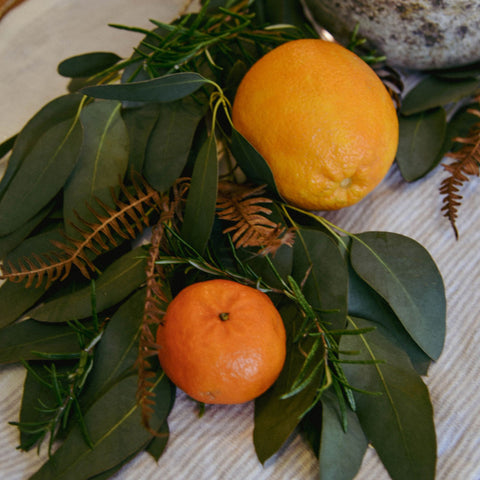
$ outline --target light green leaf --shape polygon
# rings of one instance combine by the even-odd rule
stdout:
[[[350,384],[359,389],[380,393],[378,395],[361,393],[355,394],[358,418],[367,437],[373,445],[391,477],[396,480],[433,480],[435,475],[436,453],[436,439],[432,406],[427,387],[413,368],[405,352],[389,342],[382,332],[382,327],[362,319],[352,318],[353,329],[377,326],[377,330],[363,335],[343,335],[340,344],[340,349],[346,351],[359,351],[360,353],[355,359],[368,361],[379,360],[386,363],[364,364],[344,364],[344,371]]]
[[[437,165],[441,159],[439,156],[445,136],[446,126],[446,117],[445,110],[440,107],[428,111],[409,116],[399,116],[399,128],[400,132],[398,149],[396,156],[396,161],[402,175],[406,181],[411,182],[423,177]]]
[[[364,232],[353,237],[351,252],[351,264],[358,275],[387,301],[409,334],[422,349],[434,360],[439,357],[443,348],[445,333],[446,303],[443,281],[436,265],[429,253],[419,243],[408,237],[398,234],[386,232]]]
[[[152,130],[146,151],[144,166],[144,174],[147,181],[156,189],[161,192],[165,191],[170,188],[175,181],[181,174],[187,162],[196,130],[199,123],[205,112],[205,106],[201,106],[191,98],[187,98],[171,103],[166,103],[159,106],[160,108],[158,120]]]
[[[67,233],[71,234],[75,231],[70,222],[78,223],[75,212],[88,221],[96,219],[88,209],[86,205],[95,206],[95,196],[108,204],[112,204],[110,188],[117,186],[125,174],[128,163],[128,138],[126,128],[120,114],[120,103],[113,101],[98,101],[87,106],[82,112],[80,118],[83,129],[83,141],[77,164],[64,189],[64,210],[65,226]]]
[[[216,202],[217,196],[218,171],[217,146],[215,136],[212,134],[206,141],[200,150],[194,166],[191,183],[187,200],[183,223],[181,233],[182,237],[199,253],[203,253],[210,237],[215,217]]]
[[[93,97],[107,99],[125,101],[164,102],[172,102],[188,96],[210,81],[205,78],[196,72],[179,72],[181,73],[170,74],[150,80],[120,84],[92,86],[82,89],[82,93]]]
[[[96,302],[97,312],[101,312],[107,308],[114,306],[133,292],[145,280],[146,252],[143,247],[138,247],[121,257],[106,268],[96,281]],[[65,295],[41,305],[29,313],[33,318],[45,322],[64,322],[79,319],[84,319],[91,316],[91,287],[87,286],[70,294]]]
[[[92,52],[84,54],[78,55],[65,59],[59,64],[57,69],[59,74],[66,77],[70,77],[74,78],[79,77],[89,77],[98,73],[116,64],[121,58],[114,53],[108,52]]]

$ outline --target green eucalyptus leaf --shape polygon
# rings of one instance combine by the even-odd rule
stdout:
[[[217,194],[218,178],[218,170],[217,147],[215,135],[211,134],[201,148],[195,163],[185,209],[184,219],[181,231],[182,236],[197,252],[202,253],[204,252],[212,231],[215,215]]]
[[[0,328],[1,328],[12,323],[18,319],[29,309],[36,304],[38,300],[42,297],[45,291],[41,286],[37,288],[33,287],[27,288],[21,283],[16,283],[9,281],[7,281],[0,286]]]
[[[27,154],[9,184],[0,202],[0,236],[6,235],[15,231],[43,209],[60,191],[75,165],[80,148],[82,132],[79,122],[75,119],[69,119],[56,124],[46,131]]]
[[[255,148],[247,141],[248,140],[233,127],[231,139],[232,141],[231,150],[237,162],[240,167],[250,180],[260,184],[266,184],[274,192],[278,194],[273,176],[269,166],[265,160]]]
[[[438,359],[443,348],[445,333],[446,303],[443,280],[433,259],[423,246],[409,237],[389,232],[367,232],[356,235],[353,239],[350,258],[352,266],[358,275],[380,295],[385,299],[416,343],[434,360]]]
[[[449,79],[453,79],[480,78],[480,62],[476,62],[465,65],[438,70],[433,71],[432,74],[438,77]]]
[[[95,207],[95,197],[112,206],[111,188],[115,187],[124,176],[128,165],[128,138],[126,128],[120,114],[121,103],[113,101],[97,101],[84,108],[81,114],[80,119],[83,130],[83,142],[77,164],[64,189],[64,214],[66,230],[71,236],[75,230],[70,223],[78,223],[76,213],[86,220],[91,221],[95,219],[86,204]]]
[[[477,101],[476,103],[466,105],[458,110],[448,122],[445,137],[445,139],[438,157],[444,158],[443,157],[446,153],[452,151],[456,151],[464,145],[454,141],[458,137],[466,137],[469,135],[471,128],[479,122],[479,117],[470,111],[470,109],[475,110],[480,110],[480,105]]]
[[[53,207],[53,203],[51,203],[26,222],[19,228],[13,232],[2,237],[0,237],[0,258],[4,259],[6,255],[21,244],[24,239],[51,213]]]
[[[401,113],[405,115],[412,115],[430,109],[447,105],[447,104],[459,101],[463,98],[473,95],[480,86],[479,80],[470,78],[454,81],[433,76],[426,76],[410,91],[406,95],[402,102]]]
[[[88,446],[78,425],[74,426],[63,443],[43,466],[32,476],[30,480],[50,480],[54,478],[58,480],[83,480],[100,474],[114,468],[140,449],[152,438],[151,433],[142,426],[140,407],[136,402],[137,379],[136,375],[132,375],[118,382],[95,402],[84,415],[85,425],[93,444],[93,449]],[[157,404],[152,420],[152,426],[159,429],[171,409],[171,385],[166,376],[160,371],[154,391]]]
[[[297,394],[288,398],[280,398],[289,391],[302,368],[305,358],[299,344],[292,343],[302,322],[302,317],[296,308],[292,304],[280,309],[286,328],[288,337],[287,342],[287,354],[284,367],[279,377],[272,387],[264,394],[255,400],[254,428],[253,437],[255,449],[258,459],[263,463],[280,449],[299,424],[302,416],[312,405],[321,381],[323,370],[316,372],[310,384]],[[315,356],[316,363],[322,360],[322,352],[320,348]],[[302,345],[305,349],[310,345]]]
[[[44,422],[48,422],[52,417],[51,412],[46,412],[44,408],[55,408],[58,404],[58,399],[54,390],[43,382],[51,383],[51,378],[45,367],[46,362],[30,362],[28,366],[23,388],[22,402],[20,410],[19,423],[32,424]],[[42,439],[44,432],[30,432],[26,429],[20,428],[20,445],[22,450],[28,451],[38,443]],[[56,364],[56,370],[60,376],[68,370],[68,364]]]
[[[293,25],[299,27],[304,27],[308,22],[301,4],[298,0],[265,0],[265,19],[270,24],[284,24]]]
[[[91,53],[82,54],[71,57],[64,60],[59,64],[57,69],[59,74],[65,77],[69,77],[73,78],[80,77],[89,77],[98,73],[116,64],[122,58],[114,53],[108,52],[89,52]]]
[[[101,312],[106,309],[115,305],[130,295],[139,285],[145,281],[146,257],[146,252],[143,247],[137,247],[109,265],[96,281],[96,304],[97,312]],[[87,286],[70,294],[65,295],[41,305],[30,312],[31,317],[44,322],[64,322],[79,319],[84,319],[92,316],[91,305],[91,287]]]
[[[347,266],[340,250],[331,238],[322,232],[315,229],[299,228],[296,233],[297,237],[294,247],[293,268],[292,273],[298,284],[303,286],[303,293],[313,308],[317,310],[325,326],[329,329],[343,329],[346,324],[348,276]]]
[[[435,475],[436,453],[436,440],[432,406],[427,387],[413,368],[405,352],[389,342],[383,334],[383,328],[378,326],[376,330],[367,334],[357,335],[343,335],[340,344],[340,349],[346,351],[359,351],[358,360],[379,360],[386,363],[364,364],[344,364],[344,371],[350,384],[355,387],[366,391],[379,393],[379,395],[361,393],[355,394],[358,418],[367,437],[373,445],[391,477],[396,480],[433,480]],[[352,323],[356,329],[376,326],[367,320],[353,318]]]
[[[399,115],[399,143],[396,158],[397,164],[404,179],[409,182],[417,180],[425,175],[435,167],[441,159],[439,155],[445,135],[446,127],[446,114],[444,109],[440,107],[413,115],[407,116]]]
[[[331,390],[328,390],[321,395],[322,415],[322,422],[319,455],[319,477],[323,480],[349,480],[353,479],[359,470],[364,456],[368,446],[368,442],[357,417],[355,413],[349,409],[346,411],[348,429],[346,432],[343,430],[340,410],[337,397]]]
[[[122,116],[125,123],[128,135],[130,147],[129,154],[129,170],[136,172],[142,172],[149,138],[162,110],[162,104],[151,103],[141,107],[122,109]]]
[[[13,136],[7,139],[0,144],[0,159],[2,159],[7,153],[11,151],[13,147],[18,136],[19,135],[13,135]]]
[[[400,321],[386,301],[374,290],[356,274],[353,268],[349,268],[349,284],[348,311],[349,315],[366,319],[373,322],[381,324],[384,328],[384,333],[390,341],[407,353],[414,367],[420,375],[426,375],[431,361],[430,357],[426,354],[412,338],[405,329]]]
[[[10,264],[20,270],[23,263],[26,267],[24,259],[28,258],[33,264],[37,264],[36,259],[32,257],[35,255],[41,256],[50,253],[59,252],[52,242],[59,241],[64,241],[62,231],[57,225],[43,232],[26,239],[18,246],[10,252],[8,254],[5,259],[5,264]]]
[[[186,98],[176,102],[161,104],[158,119],[151,132],[149,141],[146,150],[143,171],[146,180],[156,189],[161,192],[165,191],[170,188],[181,174],[187,162],[196,130],[202,117],[205,113],[205,106],[199,104],[191,98]]]
[[[157,462],[164,452],[168,442],[169,434],[169,427],[167,422],[165,422],[159,430],[159,436],[155,437],[150,443],[147,447],[146,450]]]
[[[18,135],[11,155],[8,162],[7,168],[0,182],[0,196],[3,195],[7,187],[28,154],[37,143],[48,130],[64,121],[75,117],[80,107],[82,100],[82,95],[69,95],[68,94],[57,98],[48,103],[31,118]]]
[[[181,73],[168,74],[154,79],[128,83],[107,85],[91,86],[82,89],[82,93],[91,97],[115,100],[126,101],[159,102],[171,102],[181,99],[190,95],[210,81],[198,73],[192,72],[179,72]]]
[[[66,325],[52,325],[43,323],[30,319],[7,326],[0,330],[0,363],[14,363],[23,360],[31,360],[44,358],[38,353],[57,354],[67,354],[76,353],[80,351],[77,334],[72,328]]]
[[[126,302],[122,304],[109,321],[103,333],[102,338],[95,351],[94,365],[82,396],[82,404],[89,405],[102,393],[127,373],[132,373],[138,354],[138,339],[145,306],[145,289],[141,289],[133,294]]]

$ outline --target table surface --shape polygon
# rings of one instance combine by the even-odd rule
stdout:
[[[463,200],[458,223],[461,238],[456,242],[447,220],[440,214],[441,200],[438,188],[445,174],[440,166],[421,181],[409,184],[403,181],[395,165],[378,188],[358,205],[327,215],[332,222],[352,232],[383,230],[408,235],[423,244],[433,256],[443,275],[447,292],[448,310],[446,344],[441,358],[431,368],[425,380],[429,387],[434,407],[438,441],[437,480],[480,480],[480,331],[479,327],[480,281],[478,266],[480,255],[480,212],[479,179],[475,178],[462,190]],[[139,39],[137,34],[119,31],[107,26],[110,22],[149,27],[148,18],[171,21],[185,5],[185,0],[28,0],[9,12],[0,22],[0,95],[2,106],[0,118],[0,142],[15,134],[36,111],[51,99],[64,93],[67,81],[55,72],[58,62],[72,55],[93,51],[111,51],[126,57]],[[313,479],[318,477],[315,457],[298,435],[294,435],[276,456],[262,466],[256,458],[251,440],[253,427],[253,404],[209,407],[201,420],[197,416],[195,405],[180,391],[169,420],[171,435],[167,450],[158,463],[146,454],[141,454],[114,477],[119,480],[140,479],[252,479]],[[44,453],[22,453],[15,449],[18,442],[17,430],[7,423],[18,419],[24,373],[22,366],[0,367],[0,478],[11,480],[26,480],[45,459]],[[389,478],[373,450],[369,449],[356,480],[385,480]]]

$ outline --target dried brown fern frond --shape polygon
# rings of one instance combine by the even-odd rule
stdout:
[[[188,187],[188,183],[185,179],[181,179],[173,186],[171,198],[165,195],[162,199],[160,216],[158,221],[152,230],[146,270],[146,293],[144,311],[140,332],[138,354],[136,364],[138,372],[137,401],[141,408],[142,420],[143,425],[154,435],[159,434],[150,427],[150,420],[155,402],[153,392],[155,372],[150,360],[151,356],[156,356],[158,348],[155,337],[156,331],[163,318],[169,299],[164,279],[164,271],[156,262],[163,245],[166,224],[171,228],[175,228],[178,221],[182,220],[182,213]]]
[[[261,247],[261,254],[275,253],[281,245],[292,245],[294,238],[293,230],[287,228],[279,223],[274,222],[265,217],[273,212],[264,204],[272,203],[271,199],[262,196],[265,190],[265,186],[254,187],[223,182],[219,185],[217,201],[217,214],[219,218],[236,224],[225,229],[222,233],[233,233],[232,240],[236,248],[245,247]]]
[[[456,221],[458,217],[458,209],[461,205],[462,197],[459,192],[464,183],[470,180],[469,176],[480,176],[480,121],[471,128],[467,137],[458,137],[453,140],[463,146],[455,152],[447,152],[446,156],[454,159],[454,162],[450,164],[443,164],[444,169],[451,174],[441,182],[440,193],[444,196],[441,210],[449,220],[457,239],[459,236]],[[479,117],[480,117],[480,111],[472,109],[467,111]]]
[[[45,288],[49,287],[54,281],[66,279],[70,273],[73,266],[77,267],[84,276],[89,279],[94,268],[91,258],[115,247],[122,241],[126,239],[134,239],[145,227],[149,226],[149,219],[151,212],[159,210],[162,200],[159,193],[155,190],[140,176],[132,176],[132,192],[122,183],[118,194],[111,190],[114,207],[109,206],[97,198],[95,207],[88,206],[89,211],[95,216],[95,221],[88,221],[77,215],[78,223],[72,224],[77,234],[77,238],[64,234],[65,241],[51,241],[56,250],[41,255],[33,254],[30,259],[25,257],[15,262],[6,262],[2,267],[2,274],[0,278],[16,282],[26,281],[25,287],[35,284],[38,288],[45,280]]]

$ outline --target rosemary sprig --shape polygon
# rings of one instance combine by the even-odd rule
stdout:
[[[87,379],[93,367],[94,361],[94,349],[101,339],[103,332],[103,326],[99,321],[96,311],[96,301],[95,282],[92,281],[91,303],[92,307],[92,320],[91,324],[86,325],[78,321],[69,322],[70,327],[76,332],[81,352],[73,354],[55,354],[36,352],[38,356],[49,362],[43,365],[43,372],[40,373],[27,362],[22,362],[29,373],[39,382],[53,393],[53,404],[46,404],[39,398],[37,410],[44,415],[44,419],[34,422],[9,422],[12,426],[17,426],[20,431],[27,434],[29,439],[17,448],[24,450],[28,450],[36,444],[39,451],[44,441],[48,438],[48,454],[51,455],[54,442],[59,438],[60,434],[68,429],[73,416],[80,427],[84,439],[89,447],[93,448],[79,400]],[[65,371],[59,371],[56,362],[76,360],[74,364]]]

